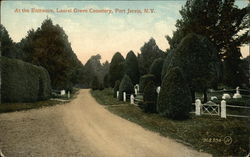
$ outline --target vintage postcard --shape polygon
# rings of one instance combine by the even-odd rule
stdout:
[[[249,30],[250,12],[250,5],[248,0],[167,0],[163,1],[143,0],[122,1],[106,0],[75,1],[37,0],[9,1],[3,0],[0,3],[1,12],[0,17],[0,140],[0,157],[192,157],[229,156],[250,157],[250,66],[249,47],[250,35]]]

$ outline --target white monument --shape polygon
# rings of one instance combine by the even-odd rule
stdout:
[[[63,95],[67,94],[66,93],[66,91],[65,90],[61,90],[60,94]]]
[[[230,99],[231,97],[229,94],[225,93],[224,93],[222,97],[222,99]]]
[[[239,91],[239,87],[237,87],[236,90],[236,92],[233,96],[234,99],[242,98],[242,97]]]
[[[160,92],[161,87],[159,85],[156,89],[157,94],[161,93]]]

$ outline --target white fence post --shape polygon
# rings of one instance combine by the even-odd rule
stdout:
[[[133,104],[134,104],[134,97],[132,93],[130,96],[130,103]]]
[[[68,91],[68,99],[70,99],[70,91]]]
[[[118,100],[119,96],[119,91],[117,91],[116,93],[116,97]]]
[[[221,102],[221,118],[226,118],[226,102],[227,101],[223,100]]]
[[[123,92],[123,101],[126,102],[126,92]]]
[[[200,116],[201,114],[201,100],[199,99],[198,98],[195,102],[195,115]]]

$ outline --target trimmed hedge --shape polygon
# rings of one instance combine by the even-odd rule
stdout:
[[[119,100],[123,100],[123,92],[126,92],[126,94],[132,94],[134,91],[133,85],[131,80],[128,75],[124,75],[124,76],[120,84],[119,89]]]
[[[149,81],[151,81],[155,82],[155,76],[152,74],[145,74],[147,75],[143,75],[140,79],[139,88],[140,93],[143,93],[144,91],[144,89],[146,85]]]
[[[31,102],[48,99],[51,95],[51,83],[49,75],[47,71],[47,70],[42,67],[33,65],[32,64],[15,59],[10,59],[5,57],[1,57],[0,61],[1,67],[1,76],[2,82],[1,89],[1,101],[4,102]]]
[[[156,108],[157,96],[156,87],[153,81],[149,81],[144,89],[143,96],[143,108],[144,112],[156,113],[154,112],[156,112]]]
[[[172,119],[187,119],[189,116],[189,112],[191,111],[192,103],[191,94],[188,85],[187,85],[180,68],[179,67],[175,67],[171,69],[170,70],[168,74],[164,77],[158,99],[157,107],[157,111],[162,115]]]

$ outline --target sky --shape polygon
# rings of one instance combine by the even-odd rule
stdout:
[[[83,64],[93,55],[100,54],[102,57],[101,61],[103,62],[107,60],[110,61],[115,52],[121,52],[124,57],[131,49],[136,53],[140,53],[140,49],[152,36],[156,41],[157,45],[164,51],[170,46],[165,38],[166,35],[172,36],[172,32],[177,29],[175,27],[176,20],[181,18],[179,11],[185,3],[185,0],[173,1],[167,0],[169,1],[3,1],[1,5],[1,23],[4,25],[13,41],[18,42],[27,35],[27,32],[31,29],[37,29],[47,17],[51,18],[54,24],[59,24],[67,34],[73,50]],[[52,9],[54,13],[32,13],[30,8],[41,9]],[[245,46],[240,49],[244,57],[249,55],[249,46]],[[91,10],[112,10],[112,13],[90,13]],[[248,4],[247,0],[240,0],[236,2],[239,7],[243,7]],[[73,12],[62,13],[56,12],[57,9],[71,10]],[[84,10],[88,10],[88,13],[74,13],[74,9]],[[128,9],[133,10],[141,10],[143,13],[127,13]],[[153,13],[144,13],[144,9],[153,9]],[[30,11],[28,12],[23,12],[22,8]],[[121,11],[125,9],[125,13]]]

